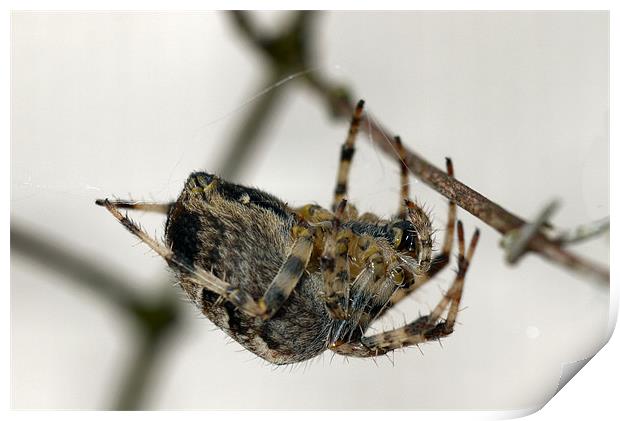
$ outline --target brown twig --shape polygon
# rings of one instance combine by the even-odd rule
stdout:
[[[491,200],[447,174],[410,149],[405,149],[405,161],[412,174],[439,193],[495,229],[504,235],[520,230],[526,225],[525,220],[510,212]],[[552,262],[574,271],[588,275],[608,284],[610,275],[608,270],[564,249],[561,243],[552,239],[540,232],[536,232],[527,243],[527,250],[537,253]],[[348,119],[353,111],[353,104],[346,89],[327,81],[315,71],[301,76],[310,88],[326,103],[334,117]],[[367,119],[361,126],[386,154],[394,159],[398,160],[393,134],[374,119]],[[264,46],[265,42],[252,27],[245,12],[234,12],[235,22],[247,39],[261,51],[270,63],[276,63],[283,58]],[[308,62],[308,55],[301,51],[288,58],[289,60],[302,57],[295,69],[314,67],[313,63]],[[308,47],[308,42],[298,44],[300,48]],[[302,33],[312,39],[306,32]]]

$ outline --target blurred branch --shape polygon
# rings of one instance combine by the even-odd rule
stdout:
[[[573,244],[588,240],[592,238],[603,234],[610,231],[610,221],[609,216],[586,224],[581,225],[573,229],[567,230],[559,233],[555,238],[555,240],[563,244]]]
[[[513,235],[526,226],[525,220],[512,213],[441,170],[410,149],[405,152],[405,161],[412,174],[446,198],[454,201],[462,208],[478,218],[504,235]],[[554,263],[576,272],[591,276],[607,284],[609,283],[609,269],[600,266],[564,249],[562,243],[547,236],[537,230],[529,236],[523,250],[536,253]],[[347,119],[352,115],[353,107],[350,94],[343,87],[329,82],[316,71],[303,74],[301,78],[325,103],[335,118]],[[272,40],[263,38],[253,25],[247,13],[238,11],[232,14],[236,26],[249,42],[258,49],[272,66],[277,66],[280,58],[270,44]],[[361,126],[386,154],[396,160],[399,160],[393,134],[374,119],[366,118]],[[316,67],[308,51],[299,51],[288,58],[298,60],[296,65],[288,64],[297,71]],[[299,34],[307,37],[307,41],[297,43],[300,48],[310,48],[310,40],[315,39],[308,26],[303,30],[299,30]],[[302,20],[303,12],[298,12],[296,21]]]
[[[245,165],[258,142],[261,138],[261,134],[274,112],[278,103],[283,96],[284,89],[270,89],[262,95],[257,98],[252,104],[248,115],[244,123],[238,126],[237,132],[233,136],[230,142],[231,145],[227,153],[222,162],[219,173],[224,178],[230,180],[235,180],[239,172]],[[268,86],[277,83],[277,79],[272,78],[270,82],[266,84]]]
[[[315,13],[310,11],[305,11],[296,14],[276,36],[267,37],[261,34],[244,12],[232,12],[233,19],[238,27],[251,36],[246,39],[251,39],[253,47],[260,49],[270,56],[267,82],[259,87],[264,93],[254,100],[244,124],[240,125],[238,131],[233,135],[228,152],[222,163],[219,173],[223,177],[230,180],[234,180],[251,155],[261,137],[261,133],[275,110],[277,105],[284,96],[286,85],[277,90],[272,88],[291,75],[306,69],[306,65],[312,58],[310,43],[311,39],[308,35],[311,31],[312,24]]]
[[[264,36],[254,25],[246,12],[240,11],[232,11],[231,15],[235,24],[248,41],[257,49],[261,50],[269,59],[268,63],[274,73],[286,74],[306,70],[314,60],[313,48],[312,43],[314,39],[313,26],[317,13],[313,11],[300,11],[292,14],[290,20],[276,36]]]
[[[62,275],[76,285],[88,289],[125,312],[135,324],[139,335],[139,349],[125,379],[115,408],[124,410],[140,408],[148,386],[147,380],[160,353],[162,344],[179,320],[180,310],[174,297],[166,287],[156,299],[144,299],[133,289],[127,286],[126,280],[97,263],[66,249],[57,241],[50,240],[48,236],[31,232],[18,224],[12,223],[10,230],[11,251],[28,258]]]
[[[82,256],[77,255],[59,246],[59,242],[50,240],[48,236],[40,233],[31,232],[18,224],[11,223],[10,236],[11,251],[15,252],[35,261],[46,268],[66,276],[67,280],[71,281],[81,287],[87,288],[110,303],[131,314],[140,305],[140,301],[135,291],[127,286],[125,280],[119,277],[114,273],[94,262],[88,260]]]
[[[559,205],[558,201],[553,201],[543,208],[537,216],[532,222],[526,223],[518,229],[510,231],[503,237],[501,244],[506,251],[506,259],[509,264],[515,264],[523,255],[527,251],[527,247],[532,238],[547,224],[551,216],[558,209]]]
[[[124,373],[120,388],[118,390],[114,408],[118,410],[136,410],[144,407],[143,403],[150,385],[152,384],[153,376],[156,371],[157,363],[171,337],[172,328],[178,323],[178,313],[177,308],[173,303],[177,303],[175,295],[171,295],[167,287],[164,295],[162,293],[161,307],[153,307],[142,314],[140,318],[142,327],[138,332],[137,345],[132,358]],[[171,308],[175,308],[174,312],[169,312]]]

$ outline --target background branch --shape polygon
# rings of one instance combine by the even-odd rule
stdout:
[[[273,115],[276,108],[285,91],[284,88],[269,90],[252,102],[250,110],[243,124],[239,125],[236,132],[229,142],[230,146],[218,172],[224,178],[230,180],[235,180],[239,172],[252,154],[261,138],[261,134]],[[268,87],[278,82],[279,76],[270,78],[264,86]]]
[[[118,276],[99,264],[62,247],[60,242],[51,240],[49,236],[31,232],[13,221],[10,230],[11,251],[34,261],[62,275],[65,280],[72,281],[74,285],[88,289],[125,312],[134,325],[136,333],[137,348],[132,361],[125,373],[120,387],[117,393],[117,402],[111,407],[121,410],[129,410],[141,408],[149,386],[148,380],[155,369],[165,341],[178,323],[180,318],[180,309],[175,295],[170,293],[170,287],[166,286],[155,298],[144,298],[136,291],[128,286],[127,280]]]
[[[253,102],[246,118],[228,143],[231,145],[218,173],[224,178],[234,180],[252,154],[261,138],[261,134],[287,89],[288,85],[283,85],[275,89],[269,89],[291,75],[306,70],[308,65],[313,59],[311,44],[312,39],[310,35],[316,13],[311,11],[303,11],[293,15],[276,36],[267,37],[254,26],[246,13],[238,12],[232,12],[232,16],[237,26],[250,36],[244,39],[251,41],[252,47],[259,50],[272,57],[266,70],[266,82],[260,85],[256,91],[265,92]]]

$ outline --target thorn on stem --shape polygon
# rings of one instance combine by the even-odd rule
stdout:
[[[500,244],[506,251],[506,259],[509,264],[514,264],[524,255],[528,248],[529,243],[535,236],[539,234],[539,230],[548,222],[552,214],[556,212],[560,201],[554,200],[543,208],[532,222],[527,223],[516,229],[509,231],[501,240]]]

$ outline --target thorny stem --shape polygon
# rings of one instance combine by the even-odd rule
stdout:
[[[442,195],[495,229],[505,235],[514,230],[520,229],[525,225],[525,221],[476,191],[441,170],[410,149],[405,148],[405,162],[411,171],[416,177]],[[557,264],[608,283],[610,277],[608,268],[603,268],[591,262],[564,249],[561,243],[551,239],[542,233],[538,233],[532,237],[528,245],[528,249]],[[318,81],[309,81],[314,90],[330,104],[333,111],[337,112],[337,117],[348,118],[353,111],[353,103],[342,96],[333,94],[338,91],[325,83]],[[393,135],[373,119],[366,119],[360,128],[368,133],[370,138],[374,139],[385,153],[397,160],[399,159]]]
[[[525,220],[517,216],[481,194],[444,172],[410,149],[405,148],[405,162],[413,175],[442,195],[504,235],[520,229],[526,224]],[[593,276],[607,285],[609,282],[609,269],[601,267],[579,256],[564,249],[561,242],[552,239],[538,231],[527,244],[527,250],[534,252],[549,260],[570,270]],[[316,72],[302,74],[302,79],[326,104],[335,118],[349,119],[354,107],[347,90],[326,80]],[[258,49],[262,52],[271,64],[276,65],[286,59],[265,46],[265,41],[251,25],[246,12],[233,12],[235,23],[242,34]],[[361,126],[388,156],[399,160],[393,134],[374,119],[366,119]],[[286,58],[287,63],[298,58],[296,69],[313,67],[313,63],[307,62],[308,55],[301,51]],[[308,27],[298,28],[300,35],[307,36],[307,43],[299,43],[300,47],[310,48],[309,43],[314,38],[307,33]]]
[[[548,222],[552,214],[556,211],[559,206],[558,201],[552,201],[540,212],[534,220],[521,226],[521,228],[508,232],[502,240],[502,246],[507,250],[506,257],[507,262],[514,265],[523,255],[527,250],[528,245],[531,240]]]

